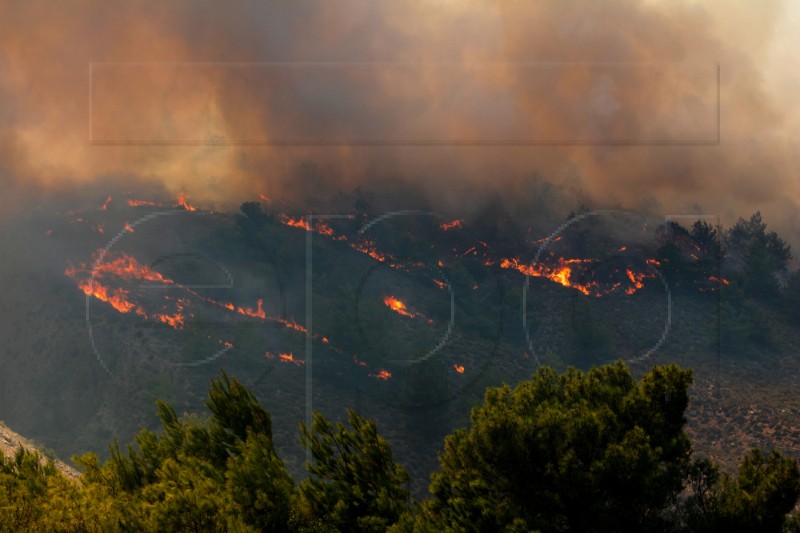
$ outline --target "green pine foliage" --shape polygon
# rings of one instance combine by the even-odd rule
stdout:
[[[102,463],[94,453],[73,458],[83,472],[79,481],[64,477],[46,457],[20,448],[12,459],[0,456],[0,531],[206,531],[331,533],[336,532],[555,531],[775,532],[800,530],[800,518],[792,513],[800,495],[800,471],[796,460],[774,451],[753,450],[743,458],[736,474],[725,473],[710,459],[694,459],[684,427],[692,372],[673,365],[655,367],[637,381],[622,362],[583,372],[572,368],[561,374],[547,367],[514,387],[488,388],[483,404],[473,410],[469,426],[446,437],[439,470],[431,475],[430,497],[420,502],[410,501],[408,472],[394,460],[390,445],[378,433],[375,423],[350,410],[347,423],[330,421],[316,412],[310,427],[300,426],[300,440],[312,456],[307,478],[295,485],[273,447],[270,416],[250,391],[224,373],[212,382],[207,402],[209,417],[179,417],[169,404],[158,402],[161,432],[142,431],[124,452],[113,442],[109,459]]]

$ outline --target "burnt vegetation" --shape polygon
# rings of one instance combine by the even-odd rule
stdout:
[[[126,325],[113,321],[126,313],[137,321],[136,339],[151,352],[155,345],[168,363],[143,357],[144,350],[106,360],[121,385],[148,403],[159,397],[157,418],[131,420],[141,431],[131,445],[74,458],[83,473],[79,484],[63,478],[40,458],[22,451],[1,466],[0,529],[71,531],[140,530],[219,531],[777,531],[800,529],[792,510],[800,493],[796,446],[781,453],[772,450],[795,434],[722,452],[712,446],[723,439],[704,417],[721,391],[713,354],[732,364],[770,364],[797,339],[800,304],[800,274],[792,269],[790,248],[757,214],[726,229],[703,220],[684,223],[641,217],[594,216],[585,205],[548,228],[562,228],[549,236],[527,225],[525,212],[508,213],[492,202],[476,216],[453,220],[425,210],[386,217],[369,194],[357,191],[351,208],[340,218],[290,216],[264,202],[246,202],[235,216],[215,215],[203,233],[182,235],[202,252],[150,263],[133,248],[95,268],[100,287],[85,284],[86,267],[72,266],[67,277],[88,295],[105,295],[96,312],[121,332]],[[178,288],[203,259],[214,284],[226,277],[207,266],[210,258],[220,265],[237,265],[231,276],[243,281],[224,299],[199,287],[162,300],[137,301],[123,274]],[[313,258],[313,330],[315,414],[310,425],[301,424],[306,375],[305,284],[310,254]],[[152,311],[148,306],[176,303],[179,309]],[[142,327],[155,318],[160,328]]]

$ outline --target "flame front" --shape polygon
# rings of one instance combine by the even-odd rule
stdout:
[[[250,308],[244,308],[240,307],[236,309],[238,313],[243,315],[262,319],[266,319],[266,314],[263,308],[263,299],[257,299],[257,307],[255,310]],[[224,306],[230,309],[233,307],[232,304],[228,304],[232,307]]]
[[[452,221],[443,223],[439,225],[440,229],[447,231],[455,229],[459,229],[463,227],[464,219],[457,219]]]
[[[187,211],[197,211],[197,208],[187,203],[184,193],[180,192],[177,196],[177,203],[175,207],[181,207]]]
[[[386,381],[390,379],[392,376],[391,372],[388,371],[384,369],[380,369],[378,373],[376,374],[369,374],[369,377],[373,377],[377,379]]]
[[[589,263],[593,261],[589,259],[567,259],[559,258],[557,267],[549,267],[540,263],[535,266],[521,263],[515,258],[510,259],[506,258],[499,263],[501,268],[517,270],[522,273],[534,277],[544,277],[564,286],[578,290],[586,295],[591,295],[597,287],[596,283],[581,284],[576,282],[571,282],[572,269],[571,264],[584,263]]]
[[[460,374],[462,374],[465,372],[465,368],[463,365],[455,364],[454,363],[453,367],[456,372]]]
[[[392,296],[384,296],[384,304],[392,310],[399,314],[413,319],[416,315],[408,311],[405,303],[398,299]]]

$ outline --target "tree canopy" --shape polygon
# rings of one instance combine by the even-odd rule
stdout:
[[[158,402],[161,432],[143,430],[125,453],[113,442],[109,459],[102,464],[95,453],[74,458],[83,471],[79,483],[65,477],[37,453],[20,449],[12,459],[0,457],[0,529],[12,531],[294,531],[301,532],[370,531],[673,531],[678,532],[797,531],[800,520],[791,512],[800,494],[800,471],[796,460],[774,451],[753,450],[742,459],[737,473],[726,473],[709,458],[694,459],[684,425],[692,372],[673,365],[657,366],[638,379],[620,362],[583,372],[572,368],[561,375],[547,367],[513,387],[505,385],[487,390],[482,404],[473,409],[469,426],[446,437],[438,471],[431,474],[430,497],[420,502],[410,501],[407,471],[395,461],[389,444],[379,434],[375,423],[349,410],[346,425],[314,412],[311,427],[301,426],[299,438],[311,455],[307,478],[295,484],[274,449],[270,416],[251,392],[224,372],[210,384],[206,416],[178,416],[170,404]]]

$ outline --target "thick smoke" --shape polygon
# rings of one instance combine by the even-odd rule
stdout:
[[[792,52],[798,39],[787,30],[799,15],[781,2],[671,2],[650,0],[601,2],[431,0],[427,2],[318,1],[310,2],[170,2],[104,3],[3,2],[0,12],[0,178],[3,182],[2,209],[6,212],[35,202],[41,196],[91,184],[94,192],[111,175],[158,182],[171,192],[183,191],[198,201],[231,206],[264,192],[305,206],[310,197],[327,197],[359,187],[374,190],[416,191],[444,211],[471,210],[489,198],[511,203],[522,198],[534,171],[578,202],[675,214],[694,211],[721,216],[724,223],[761,209],[769,223],[798,244],[797,139],[791,135],[800,122],[794,93],[799,87]],[[324,76],[286,99],[264,96],[271,79],[258,69],[135,70],[105,66],[103,62],[239,62],[312,62],[327,64],[367,62],[479,65],[493,62],[500,66],[476,71],[465,83],[478,92],[461,97],[469,109],[465,115],[447,111],[459,79],[415,69],[407,76],[366,77],[356,69],[326,91]],[[429,136],[447,139],[518,138],[528,133],[550,140],[614,139],[694,138],[716,141],[716,65],[720,66],[720,142],[584,146],[569,142],[535,146],[351,146],[185,145],[173,142],[133,145],[89,142],[119,136],[180,140],[188,136],[203,139],[277,139],[295,133],[326,138]],[[521,130],[519,116],[500,110],[491,90],[537,119],[528,132]],[[522,62],[551,66],[532,72],[518,67]],[[158,106],[162,98],[170,101],[169,117]]]

